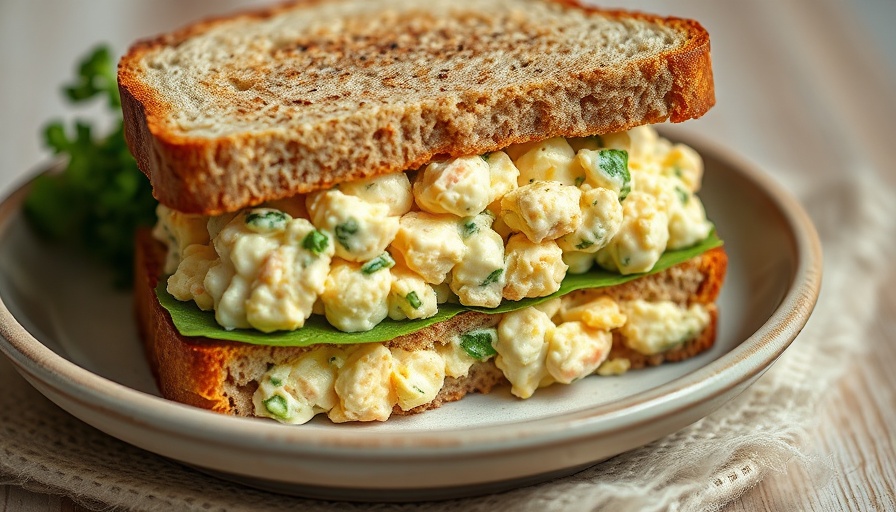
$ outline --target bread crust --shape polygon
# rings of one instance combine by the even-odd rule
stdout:
[[[135,309],[139,332],[154,376],[162,396],[175,401],[223,413],[246,416],[255,415],[251,397],[257,388],[257,381],[271,365],[283,363],[314,347],[271,347],[179,335],[169,315],[156,298],[155,291],[165,254],[164,246],[152,238],[148,229],[137,233],[135,285]],[[682,264],[653,275],[621,285],[601,289],[599,293],[621,300],[638,296],[647,300],[671,300],[682,305],[697,303],[709,306],[711,321],[709,326],[695,338],[672,350],[653,356],[645,356],[626,347],[621,334],[615,332],[610,358],[628,358],[634,368],[687,359],[711,348],[716,338],[718,312],[714,305],[726,273],[727,257],[721,246]],[[475,364],[465,378],[447,378],[440,392],[432,402],[404,411],[396,405],[392,414],[416,414],[462,398],[469,393],[489,393],[494,387],[509,384],[502,373],[491,360]],[[446,341],[451,334],[497,324],[501,316],[469,312],[424,330],[389,342],[387,346],[415,350],[425,349]],[[685,291],[670,291],[674,287]]]
[[[702,115],[715,103],[708,33],[696,21],[587,7],[573,0],[437,0],[425,3],[429,11],[451,13],[437,19],[405,2],[320,0],[300,2],[201,22],[172,33],[138,43],[120,61],[118,76],[128,143],[142,170],[151,178],[156,198],[173,209],[190,213],[217,214],[363,177],[413,169],[436,158],[486,153],[512,144],[557,136],[579,136],[620,131],[639,125],[691,119]],[[266,50],[251,53],[260,59],[232,57],[226,62],[211,60],[180,67],[186,78],[169,87],[154,79],[154,65],[169,80],[167,55],[199,42],[216,30],[249,31],[253,25],[294,18],[302,29],[273,41],[254,41]],[[632,56],[608,58],[615,46],[602,39],[609,30],[624,36],[649,33],[649,41],[675,40],[648,52],[631,47]],[[342,31],[327,33],[310,21],[317,16],[332,15],[344,26]],[[206,110],[214,111],[212,128],[189,128],[189,115],[202,116]],[[203,67],[224,67],[215,74],[189,73]],[[591,33],[583,28],[590,22],[602,28]],[[191,92],[180,97],[171,91],[189,87]],[[247,42],[236,39],[234,52]],[[578,30],[564,31],[574,21]]]

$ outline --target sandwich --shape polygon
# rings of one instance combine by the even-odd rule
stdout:
[[[701,117],[715,103],[708,34],[696,21],[588,7],[573,1],[529,0],[326,0],[298,2],[199,22],[172,33],[136,43],[120,61],[118,74],[127,143],[159,201],[157,226],[137,234],[135,306],[140,335],[163,397],[223,413],[301,424],[321,414],[333,422],[378,421],[432,409],[472,394],[506,386],[521,408],[537,390],[693,357],[714,345],[718,316],[716,302],[726,271],[727,256],[697,195],[703,170],[701,157],[691,148],[660,136],[652,125]]]

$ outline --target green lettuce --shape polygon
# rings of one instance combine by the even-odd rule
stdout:
[[[436,315],[427,319],[395,321],[388,318],[368,332],[346,333],[333,328],[322,316],[312,315],[300,330],[265,333],[250,329],[227,330],[216,323],[213,312],[202,311],[192,302],[182,302],[177,300],[166,291],[166,279],[160,280],[156,293],[161,304],[170,314],[176,328],[182,335],[232,341],[260,345],[301,347],[316,344],[351,344],[387,341],[402,335],[407,335],[467,311],[477,311],[487,313],[504,313],[528,307],[577,290],[600,288],[622,284],[644,276],[659,272],[684,262],[722,244],[714,232],[702,242],[689,248],[666,251],[650,272],[640,274],[624,275],[595,268],[584,274],[569,274],[563,281],[559,290],[549,296],[512,301],[504,300],[500,306],[491,309],[450,304],[441,304]]]

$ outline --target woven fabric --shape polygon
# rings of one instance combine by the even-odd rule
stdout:
[[[818,226],[825,252],[825,271],[823,291],[812,319],[799,337],[773,368],[748,390],[716,412],[684,430],[566,478],[491,496],[440,502],[409,504],[369,504],[321,502],[272,494],[221,481],[116,440],[66,414],[28,385],[4,359],[0,361],[0,482],[68,496],[89,508],[157,511],[178,510],[224,511],[275,510],[358,510],[486,511],[511,509],[525,511],[606,509],[611,510],[715,510],[739,496],[773,471],[780,471],[796,457],[808,469],[825,467],[808,440],[823,397],[863,345],[855,341],[863,339],[875,309],[868,304],[877,294],[876,284],[896,239],[896,198],[870,173],[851,174],[849,183],[833,182],[797,192]]]

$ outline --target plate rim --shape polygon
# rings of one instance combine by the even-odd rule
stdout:
[[[769,318],[754,333],[712,362],[660,386],[608,403],[549,417],[518,423],[476,427],[476,436],[458,436],[455,428],[422,432],[376,432],[373,436],[354,429],[324,428],[310,429],[254,419],[226,416],[170,401],[120,384],[92,372],[56,354],[17,322],[0,296],[0,349],[18,370],[57,392],[88,407],[98,407],[126,422],[137,423],[183,439],[203,440],[228,438],[228,445],[257,450],[259,438],[292,456],[323,456],[335,460],[407,460],[453,458],[461,454],[496,455],[535,445],[542,446],[608,435],[681,413],[700,403],[720,396],[764,373],[792,342],[808,320],[820,293],[822,266],[821,244],[812,222],[798,200],[753,162],[705,137],[676,133],[673,139],[694,146],[701,155],[714,157],[757,186],[780,212],[795,243],[796,259],[792,282]],[[4,236],[20,209],[20,205],[33,179],[34,173],[0,201],[0,237]],[[243,438],[249,421],[256,435]]]

